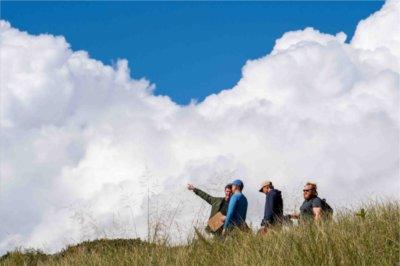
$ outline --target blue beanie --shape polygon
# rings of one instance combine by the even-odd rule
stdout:
[[[244,187],[243,182],[241,180],[237,179],[238,180],[234,180],[232,183],[232,185],[234,185],[238,186],[242,188]]]

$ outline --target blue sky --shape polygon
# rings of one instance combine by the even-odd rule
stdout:
[[[129,64],[134,78],[145,77],[157,85],[155,93],[169,96],[179,104],[186,104],[192,99],[202,100],[208,95],[234,86],[240,78],[241,68],[248,59],[254,59],[269,53],[278,37],[288,31],[302,29],[311,26],[323,32],[334,34],[341,31],[345,32],[350,40],[359,21],[381,8],[384,2],[356,2],[171,2],[120,2],[116,3],[94,2],[1,2],[1,18],[10,22],[12,26],[33,34],[47,33],[65,36],[73,50],[87,50],[92,57],[110,65],[119,58],[129,59]]]

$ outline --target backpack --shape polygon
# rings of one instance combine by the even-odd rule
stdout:
[[[326,201],[326,199],[323,199],[321,200],[322,204],[322,209],[325,215],[329,217],[332,217],[333,213],[333,209]]]

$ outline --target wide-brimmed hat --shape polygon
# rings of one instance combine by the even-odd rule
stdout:
[[[266,186],[273,186],[271,181],[264,181],[261,185],[261,189],[260,187],[259,192],[263,192],[263,188]]]

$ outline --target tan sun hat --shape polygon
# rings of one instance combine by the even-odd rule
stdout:
[[[261,189],[260,187],[259,192],[264,192],[262,191],[263,187],[268,186],[273,186],[271,181],[264,181],[261,185]]]

